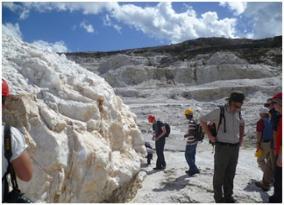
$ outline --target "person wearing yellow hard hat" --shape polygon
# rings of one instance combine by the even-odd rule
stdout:
[[[197,125],[196,121],[193,118],[193,112],[192,108],[187,108],[184,112],[184,114],[186,118],[188,121],[188,130],[184,137],[186,140],[186,142],[185,157],[189,167],[189,170],[185,172],[190,176],[200,173],[200,172],[196,165],[195,160],[196,150],[198,142],[197,138],[196,140]]]
[[[262,181],[258,181],[254,184],[259,187],[264,191],[268,191],[273,181],[273,169],[274,159],[272,146],[273,134],[273,129],[272,120],[269,114],[269,109],[264,107],[260,108],[259,112],[260,118],[257,123],[256,128],[257,143],[256,148],[256,152],[257,162],[259,166],[263,173]]]

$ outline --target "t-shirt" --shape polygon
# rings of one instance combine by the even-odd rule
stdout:
[[[192,119],[190,120],[189,121],[188,128],[188,132],[186,136],[187,138],[187,144],[192,145],[197,143],[197,141],[195,137],[197,127],[197,123]]]
[[[234,144],[239,143],[239,136],[240,126],[244,126],[244,121],[241,117],[241,120],[240,117],[239,112],[229,112],[227,104],[224,109],[224,115],[226,119],[226,132],[224,132],[224,119],[222,119],[222,122],[219,128],[217,136],[217,140],[218,142],[229,143]],[[218,126],[220,115],[220,109],[219,107],[214,110],[207,114],[208,115],[201,116],[200,121],[207,122],[211,121],[209,122],[215,123],[217,127]]]
[[[262,119],[261,119],[257,122],[256,131],[261,133],[262,135],[262,140],[272,140],[273,136],[273,130],[272,123],[272,119],[266,118]]]
[[[264,128],[264,123],[262,119],[258,120],[256,128],[256,131],[262,133]]]
[[[23,134],[17,129],[13,127],[11,127],[11,136],[12,150],[12,154],[11,161],[15,160],[16,159],[24,152],[27,147]],[[4,147],[3,143],[4,139],[4,125],[2,125],[2,148],[3,146],[2,153],[2,178],[7,170],[8,164],[8,162],[4,155]]]
[[[269,111],[271,115],[272,123],[274,132],[275,131],[277,131],[277,127],[279,115],[279,114],[274,108]]]
[[[155,137],[158,137],[163,131],[162,132],[162,127],[164,127],[164,124],[160,121],[159,120],[155,122],[152,127],[154,132],[155,132]],[[164,136],[160,138],[166,137]]]

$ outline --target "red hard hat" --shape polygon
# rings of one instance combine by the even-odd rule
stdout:
[[[148,115],[148,121],[149,123],[153,123],[155,120],[155,116],[153,115]]]
[[[282,99],[282,92],[280,92],[276,94],[272,97],[272,100],[279,99],[283,100]]]
[[[6,80],[2,79],[2,96],[7,96],[11,93],[9,93],[9,88],[8,84]]]

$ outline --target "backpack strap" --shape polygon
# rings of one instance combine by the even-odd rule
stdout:
[[[16,175],[14,169],[11,163],[12,151],[11,131],[11,127],[7,125],[5,125],[4,130],[4,155],[8,162],[8,166],[6,172],[3,177],[2,179],[2,181],[5,177],[7,181],[7,177],[9,173],[11,176],[11,181],[13,190],[19,190]],[[7,188],[9,187],[5,187],[5,189]]]
[[[222,122],[222,119],[224,119],[224,133],[226,133],[226,126],[225,111],[225,106],[219,106],[220,110],[219,123],[218,122],[217,133],[218,133],[220,126]]]

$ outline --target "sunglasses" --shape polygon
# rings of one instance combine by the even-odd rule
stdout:
[[[265,103],[264,106],[266,107],[268,107],[274,104],[272,103]]]

